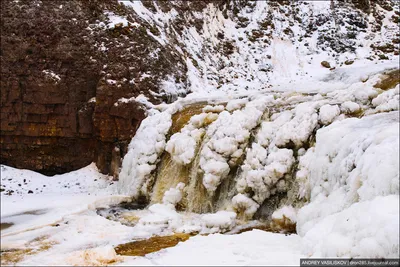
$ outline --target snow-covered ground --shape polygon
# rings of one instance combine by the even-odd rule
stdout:
[[[189,265],[214,264],[227,265],[259,264],[264,265],[297,264],[300,257],[300,238],[296,235],[275,234],[257,230],[236,235],[213,234],[206,236],[194,236],[185,243],[179,244],[174,248],[167,249],[141,257],[118,256],[112,247],[133,240],[147,238],[154,234],[170,234],[174,232],[163,231],[163,220],[169,221],[174,220],[176,227],[187,228],[194,227],[207,229],[211,232],[219,231],[219,227],[230,227],[236,215],[231,212],[203,215],[188,214],[182,215],[178,214],[168,201],[164,205],[156,204],[147,211],[138,212],[142,219],[142,223],[136,227],[129,227],[103,217],[97,214],[95,209],[126,201],[130,198],[116,194],[115,186],[110,177],[100,174],[94,164],[67,174],[49,177],[27,170],[21,170],[1,165],[2,186],[15,192],[8,196],[4,190],[1,196],[1,222],[14,224],[1,231],[1,251],[23,250],[22,257],[17,265],[104,265],[108,264],[129,265]],[[46,189],[41,192],[35,189],[44,184]],[[35,190],[35,194],[28,194],[28,190]],[[222,255],[220,251],[221,245],[225,248]],[[202,224],[197,223],[202,220]]]
[[[120,265],[144,265],[185,266],[189,265],[208,266],[222,265],[229,266],[243,266],[247,265],[252,266],[257,265],[262,266],[299,265],[299,258],[305,257],[300,253],[301,243],[301,239],[296,235],[285,236],[284,234],[276,234],[259,230],[251,231],[236,235],[227,235],[215,234],[207,236],[196,236],[191,238],[187,241],[179,244],[175,247],[151,254],[144,258],[134,258],[128,259]]]

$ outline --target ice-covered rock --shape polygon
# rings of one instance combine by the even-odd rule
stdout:
[[[345,113],[351,114],[352,113],[358,112],[360,109],[360,105],[354,102],[350,101],[347,101],[341,104],[341,111]]]
[[[336,105],[330,105],[326,104],[328,105],[324,105],[320,108],[319,115],[319,120],[323,125],[327,125],[331,123],[340,113],[340,108]]]
[[[399,252],[398,228],[399,223],[398,212],[399,180],[399,115],[397,111],[364,117],[362,119],[350,118],[321,129],[317,133],[315,152],[311,155],[313,164],[309,164],[309,180],[311,191],[310,203],[302,208],[298,214],[297,231],[303,238],[305,254],[310,256],[321,257],[385,257],[392,256]]]
[[[206,131],[205,127],[214,121],[218,118],[218,114],[209,112],[210,113],[202,113],[198,115],[194,115],[186,126],[181,129],[181,131],[172,135],[166,146],[166,151],[170,153],[174,161],[185,165],[190,163],[194,158],[198,148],[200,142]]]
[[[217,213],[211,214],[206,214],[201,217],[202,220],[207,228],[215,229],[216,230],[228,230],[232,229],[235,224],[236,220],[236,216],[237,216],[235,212],[225,211],[218,211]]]
[[[182,190],[184,189],[185,185],[184,183],[179,183],[175,188],[171,188],[164,193],[163,199],[163,203],[166,204],[170,204],[175,205],[181,201],[182,197]]]
[[[204,171],[203,184],[208,191],[213,192],[221,182],[228,174],[230,170],[230,166],[235,166],[238,160],[242,155],[250,137],[250,131],[257,126],[266,108],[266,104],[272,99],[269,97],[265,97],[251,101],[241,110],[235,110],[232,114],[226,111],[221,112],[217,120],[210,125],[206,133],[208,139],[204,145],[200,153],[200,168]]]
[[[252,218],[252,217],[256,212],[260,205],[249,197],[243,194],[240,193],[238,194],[232,198],[232,205],[235,211],[236,211],[239,215],[242,211],[246,218]]]
[[[166,112],[159,112],[143,120],[136,134],[129,145],[128,152],[124,158],[121,171],[119,178],[119,189],[121,193],[130,195],[136,198],[142,195],[147,196],[149,193],[151,177],[150,179],[151,173],[155,170],[159,157],[164,150],[166,143],[166,136],[172,124],[171,116],[170,112],[164,111]]]

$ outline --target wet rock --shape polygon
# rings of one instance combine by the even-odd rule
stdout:
[[[389,59],[388,56],[384,55],[385,54],[380,54],[379,57],[380,59],[385,60]]]
[[[327,61],[322,61],[321,64],[323,67],[328,68],[330,69],[331,67],[330,63]]]

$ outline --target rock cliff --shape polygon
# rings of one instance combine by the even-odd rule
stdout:
[[[359,60],[385,60],[398,56],[400,39],[398,25],[400,12],[397,1],[335,0],[317,3],[313,1],[244,1],[240,0],[198,1],[148,1],[68,0],[64,1],[16,0],[1,1],[1,163],[20,168],[25,168],[51,175],[75,170],[94,161],[102,172],[117,176],[121,158],[126,153],[128,144],[146,114],[147,105],[172,101],[191,92],[254,90],[266,90],[281,78],[293,80],[312,75],[309,70],[325,59],[330,69]],[[279,51],[281,42],[288,44],[287,50]],[[292,51],[296,56],[294,60],[284,57]]]

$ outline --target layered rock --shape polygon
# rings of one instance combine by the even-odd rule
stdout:
[[[143,93],[156,103],[166,99],[165,94],[156,94],[161,90],[160,82],[168,75],[176,76],[176,80],[184,82],[181,73],[185,71],[185,64],[179,64],[180,59],[174,57],[170,49],[162,46],[146,32],[146,23],[141,21],[142,28],[121,26],[112,24],[104,26],[110,20],[105,14],[109,12],[122,13],[127,12],[125,6],[114,1],[5,1],[2,3],[1,74],[1,163],[13,166],[35,170],[47,174],[62,173],[76,169],[95,161],[102,172],[118,173],[118,167],[111,168],[111,160],[119,161],[145,114],[145,107],[131,98]],[[121,97],[132,99],[126,103],[115,105]],[[159,50],[157,58],[152,58],[149,52]]]
[[[49,174],[71,171],[95,161],[102,172],[117,175],[121,157],[127,152],[127,145],[146,114],[146,103],[140,95],[144,95],[150,103],[171,102],[192,91],[237,90],[263,90],[283,75],[310,76],[306,68],[297,70],[294,66],[287,72],[278,48],[283,41],[289,45],[286,50],[302,57],[296,58],[290,64],[315,66],[313,56],[322,53],[333,67],[358,60],[356,49],[367,45],[364,57],[374,60],[384,60],[398,54],[399,35],[398,30],[399,10],[396,1],[380,1],[333,0],[322,8],[314,1],[244,1],[240,0],[188,1],[121,1],[115,0],[15,1],[2,1],[1,16],[1,146],[1,163],[21,168],[27,168]]]

